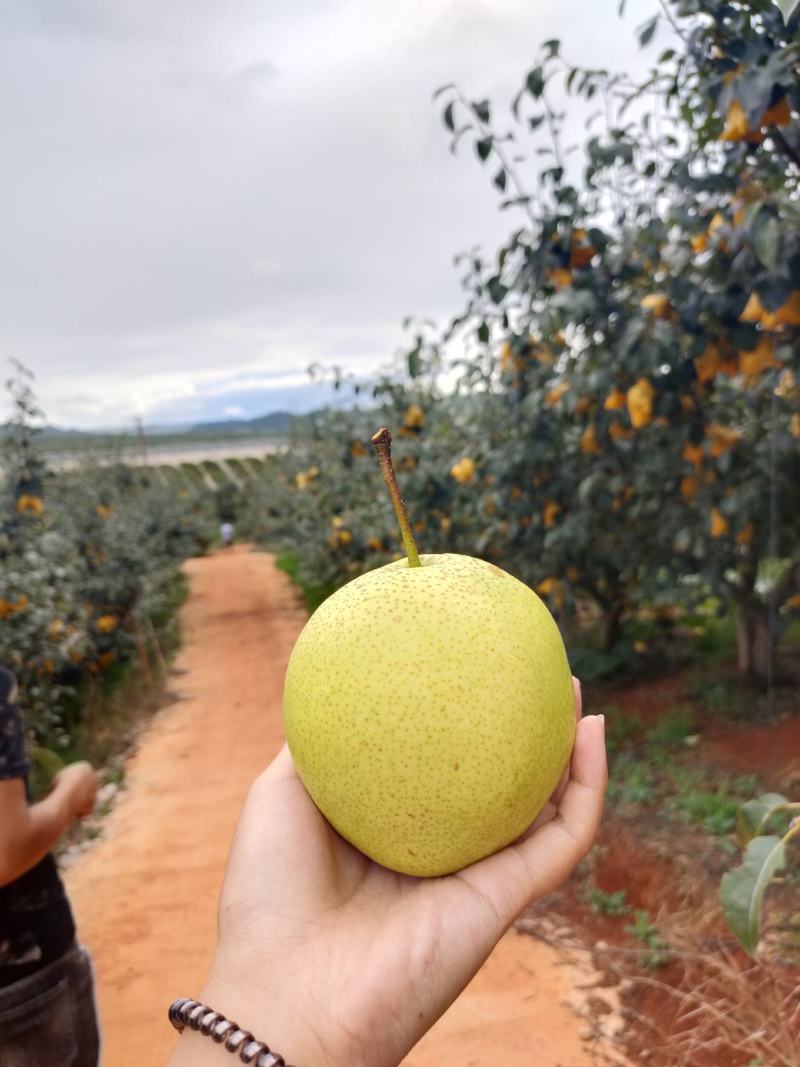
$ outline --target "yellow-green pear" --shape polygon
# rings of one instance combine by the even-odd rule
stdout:
[[[560,633],[547,608],[531,589],[489,562],[458,554],[417,555],[394,482],[393,498],[410,556],[352,580],[320,606],[304,628],[291,655],[285,683],[284,712],[288,744],[300,776],[319,809],[342,836],[375,861],[397,871],[420,876],[440,875],[458,870],[516,840],[534,820],[553,791],[569,759],[574,740],[575,712],[571,674]]]

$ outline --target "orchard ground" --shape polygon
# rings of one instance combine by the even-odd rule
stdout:
[[[95,960],[105,1043],[105,1067],[137,1067],[144,1062],[164,1062],[175,1038],[166,1018],[166,1008],[174,997],[198,992],[207,971],[214,943],[216,901],[234,826],[248,786],[282,744],[281,691],[288,655],[306,617],[295,589],[268,557],[242,546],[185,564],[191,590],[181,618],[185,644],[173,671],[171,700],[149,725],[125,774],[128,787],[105,823],[103,839],[67,872],[81,936]],[[566,969],[560,953],[536,940],[511,932],[457,1004],[406,1061],[410,1067],[446,1067],[472,1060],[485,1063],[499,1055],[507,1067],[527,1067],[533,1054],[536,1062],[588,1067],[597,1062],[582,1023],[566,1002],[582,1005],[586,998],[576,988],[598,978],[586,961]],[[612,991],[608,1003],[618,1023]]]
[[[737,804],[765,788],[796,792],[800,781],[800,716],[780,691],[765,719],[738,691],[724,688],[729,665],[717,660],[693,671],[617,684],[585,686],[588,710],[606,712],[612,760],[609,806],[599,843],[564,890],[536,906],[504,940],[464,995],[408,1059],[409,1067],[492,1062],[572,1066],[608,1062],[711,1065],[756,1063],[763,1052],[753,1012],[772,1013],[772,1059],[761,1063],[800,1063],[790,1014],[797,1006],[799,972],[787,964],[778,975],[746,960],[723,924],[717,902],[719,875],[738,859],[731,835]],[[174,1038],[164,1015],[169,1000],[200,988],[213,946],[216,898],[235,821],[247,787],[281,744],[280,689],[289,652],[306,616],[297,591],[266,555],[242,546],[185,564],[190,593],[181,615],[184,644],[169,678],[170,699],[147,727],[126,770],[127,788],[103,825],[102,839],[67,872],[82,937],[95,957],[108,1067],[164,1061]],[[789,994],[782,1016],[775,1006]]]

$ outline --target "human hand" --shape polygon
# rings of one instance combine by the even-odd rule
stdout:
[[[80,761],[66,765],[53,779],[53,791],[63,798],[69,822],[85,817],[93,811],[98,788],[98,777],[89,761]]]
[[[441,878],[417,879],[380,867],[343,840],[328,824],[307,794],[286,747],[252,786],[237,829],[220,902],[218,946],[210,977],[199,999],[250,1030],[298,1067],[395,1067],[471,979],[509,925],[531,903],[559,886],[590,847],[600,820],[607,777],[603,719],[595,716],[579,721],[571,765],[550,802],[523,839],[457,873]],[[202,1063],[209,1040],[186,1030],[170,1065]],[[575,681],[576,705],[580,717],[580,686]]]

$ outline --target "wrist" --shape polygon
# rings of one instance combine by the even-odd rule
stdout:
[[[319,1036],[312,1007],[302,995],[281,993],[263,975],[271,969],[268,962],[258,972],[238,973],[216,961],[198,997],[199,1000],[250,1032],[293,1067],[345,1067],[345,1063],[332,1055],[324,1039]]]
[[[43,802],[52,804],[54,815],[62,830],[67,829],[76,819],[75,807],[73,793],[67,782],[62,782],[57,780],[52,792]]]

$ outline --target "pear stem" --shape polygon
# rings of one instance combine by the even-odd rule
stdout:
[[[372,436],[371,441],[378,455],[382,474],[390,495],[391,500],[399,526],[404,546],[408,559],[409,567],[417,567],[421,566],[418,550],[405,507],[399,488],[391,458],[391,434],[387,427],[382,427]]]

